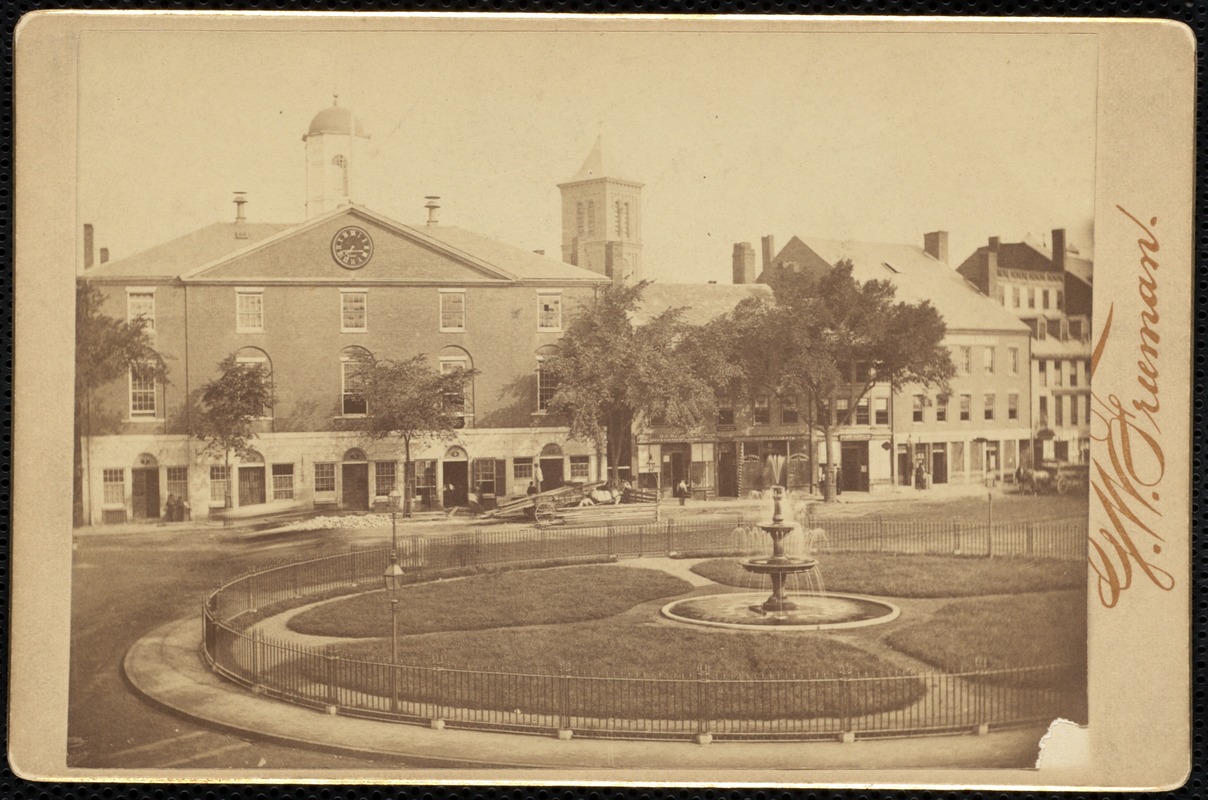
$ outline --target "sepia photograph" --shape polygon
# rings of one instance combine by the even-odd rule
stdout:
[[[827,770],[1035,770],[1052,725],[1095,731],[1088,675],[1088,606],[1121,589],[1092,524],[1092,503],[1109,509],[1094,451],[1114,425],[1091,377],[1119,304],[1094,310],[1101,39],[1081,31],[751,29],[735,26],[449,24],[290,30],[105,25],[76,37],[71,242],[75,253],[70,592],[65,767],[78,775],[378,774],[389,781],[450,769],[460,776],[695,774]]]

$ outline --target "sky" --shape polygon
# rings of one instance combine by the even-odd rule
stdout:
[[[620,176],[643,182],[643,262],[647,277],[669,282],[730,281],[733,243],[773,235],[779,248],[793,235],[921,244],[924,231],[948,230],[953,267],[993,235],[1010,242],[1063,227],[1083,250],[1093,246],[1096,44],[1094,36],[1053,34],[796,33],[400,32],[86,32],[80,43],[78,222],[94,224],[97,244],[119,259],[216,221],[234,220],[233,191],[247,191],[249,222],[301,222],[305,216],[304,132],[336,92],[373,137],[355,172],[352,200],[406,224],[425,220],[424,195],[441,196],[441,220],[523,248],[560,253],[560,194],[555,185],[575,175],[599,134]]]

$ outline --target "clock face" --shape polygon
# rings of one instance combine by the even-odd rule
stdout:
[[[333,238],[331,246],[332,255],[338,264],[349,269],[357,269],[368,263],[373,253],[373,243],[368,233],[360,227],[350,226],[339,230]]]

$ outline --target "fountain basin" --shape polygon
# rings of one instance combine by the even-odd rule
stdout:
[[[773,557],[749,559],[739,562],[746,571],[758,574],[793,574],[807,571],[816,567],[818,563],[817,559],[803,558],[793,558],[782,556],[771,556]]]
[[[881,599],[857,595],[829,593],[821,594],[790,594],[792,610],[752,614],[753,602],[766,598],[764,593],[728,593],[701,596],[669,603],[660,610],[663,616],[676,622],[739,630],[810,631],[854,628],[887,623],[900,616],[900,608]]]

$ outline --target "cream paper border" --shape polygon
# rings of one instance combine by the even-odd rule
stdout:
[[[15,462],[9,756],[13,770],[29,780],[216,781],[410,782],[689,785],[767,785],[877,787],[1173,788],[1183,783],[1190,771],[1190,444],[1194,149],[1194,36],[1180,23],[1136,20],[1016,20],[742,17],[710,18],[448,15],[118,12],[42,12],[23,18],[16,33]],[[65,767],[71,570],[72,303],[77,239],[74,194],[76,161],[77,39],[83,30],[116,29],[243,31],[506,29],[541,33],[555,29],[698,31],[723,29],[788,32],[1092,33],[1099,38],[1099,66],[1095,226],[1096,342],[1108,309],[1114,302],[1114,325],[1092,385],[1098,398],[1116,392],[1125,404],[1137,397],[1140,257],[1137,240],[1146,235],[1116,207],[1121,206],[1145,222],[1155,217],[1161,252],[1152,253],[1160,307],[1160,443],[1166,458],[1160,505],[1164,555],[1144,557],[1172,574],[1174,590],[1161,592],[1138,569],[1115,609],[1099,607],[1091,580],[1089,728],[1055,727],[1045,743],[1046,760],[1040,770],[934,770],[731,772],[537,771],[533,770],[277,772],[234,770],[84,770]],[[1111,523],[1091,492],[1091,531]],[[1104,461],[1107,450],[1097,441],[1091,456]]]

